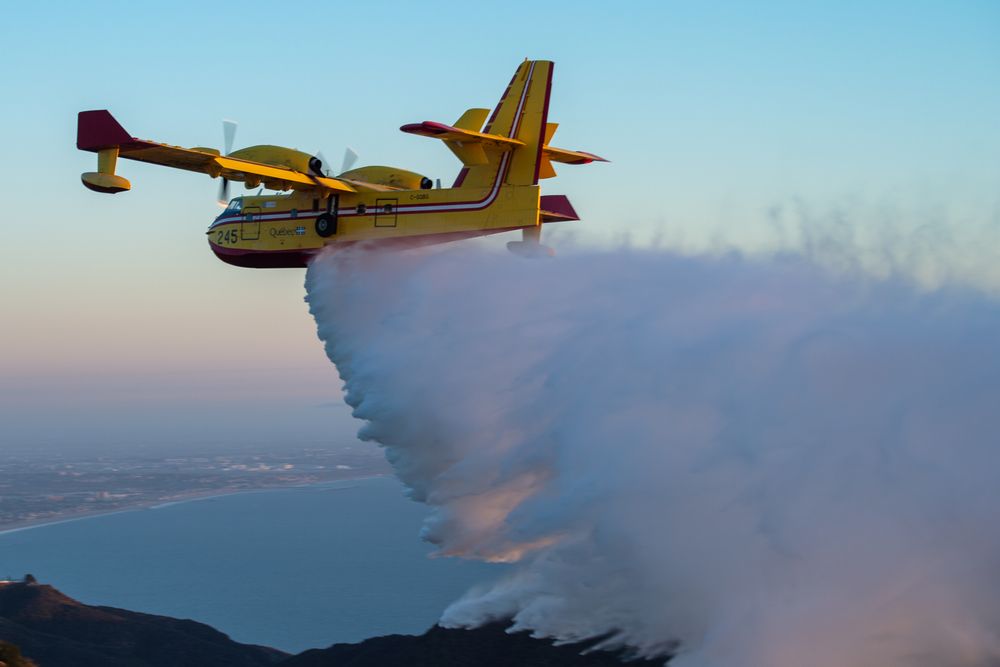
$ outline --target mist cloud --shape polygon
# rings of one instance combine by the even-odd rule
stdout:
[[[441,554],[518,563],[509,578],[455,602],[442,620],[457,627],[513,616],[517,627],[566,640],[610,634],[608,643],[629,645],[648,655],[676,647],[683,667],[795,667],[991,665],[1000,662],[1000,598],[994,590],[1000,568],[1000,441],[1000,306],[968,287],[914,288],[908,280],[821,269],[814,260],[683,257],[661,250],[580,251],[537,263],[473,248],[432,253],[323,255],[307,275],[308,300],[329,356],[340,372],[355,416],[365,421],[360,437],[380,443],[413,497],[432,508],[423,532]]]

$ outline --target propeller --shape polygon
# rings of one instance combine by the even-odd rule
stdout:
[[[235,121],[223,119],[224,156],[228,156],[232,152],[237,126],[238,125]],[[229,200],[229,180],[225,177],[221,177],[218,199],[218,203],[222,206],[226,206]]]
[[[358,154],[351,148],[347,147],[344,154],[341,168],[339,174],[349,171],[359,158]],[[323,176],[328,177],[333,177],[334,175],[329,167],[330,163],[320,150],[315,153],[315,158],[319,163],[319,169],[315,169]]]
[[[223,155],[227,156],[232,153],[236,131],[238,125],[234,120],[223,119],[223,130],[224,148]],[[329,163],[320,151],[310,161],[310,168],[317,174],[328,177],[334,176],[329,168]],[[359,156],[353,149],[347,146],[344,155],[340,174],[347,171],[357,162]],[[229,178],[221,177],[218,199],[218,203],[224,207],[229,203]]]
[[[349,147],[346,147],[340,172],[341,174],[349,171],[356,162],[359,156],[354,150]]]
[[[321,176],[328,177],[331,175],[328,166],[328,162],[321,151],[317,151],[315,154],[315,160],[318,161],[318,165],[313,165],[311,161],[310,166]]]
[[[310,168],[315,174],[326,177],[334,177],[335,175],[329,167],[330,163],[321,151],[317,151],[314,156],[310,161]],[[349,147],[346,148],[340,172],[341,174],[347,171],[354,165],[358,158],[358,154]]]

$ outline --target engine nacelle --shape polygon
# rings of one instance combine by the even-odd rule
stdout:
[[[280,167],[284,167],[315,176],[323,176],[323,164],[317,157],[301,151],[284,147],[269,145],[259,145],[245,148],[230,153],[227,157],[258,162]]]
[[[377,185],[382,185],[406,190],[429,189],[433,186],[433,182],[427,177],[417,173],[393,167],[383,166],[367,166],[348,171],[338,175],[337,178],[352,181],[357,181]]]

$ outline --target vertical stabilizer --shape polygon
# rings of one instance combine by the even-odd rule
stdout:
[[[538,173],[542,146],[544,142],[553,67],[553,62],[525,60],[517,69],[506,90],[481,131],[485,134],[503,136],[524,143],[509,151],[487,151],[487,164],[465,167],[456,182],[456,187],[490,187],[494,182],[499,168],[504,168],[504,183],[512,185],[532,185],[538,182]]]

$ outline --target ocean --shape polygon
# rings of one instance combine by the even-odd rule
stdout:
[[[196,620],[214,626],[238,641],[268,645],[291,652],[391,633],[421,633],[433,624],[447,605],[469,588],[502,575],[505,566],[443,558],[428,558],[431,548],[417,537],[426,508],[406,498],[402,486],[393,478],[369,479],[214,497],[0,533],[0,576],[30,574],[83,602]]]

